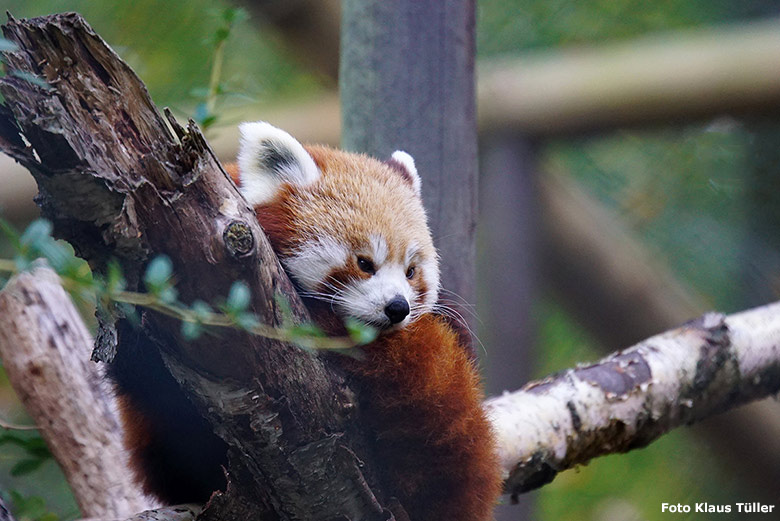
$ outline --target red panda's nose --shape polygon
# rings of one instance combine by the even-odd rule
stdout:
[[[402,321],[409,314],[410,310],[409,304],[405,298],[399,295],[397,295],[386,305],[384,310],[386,315],[392,324],[396,324]]]

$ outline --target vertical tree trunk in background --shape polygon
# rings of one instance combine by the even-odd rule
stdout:
[[[342,29],[340,79],[344,148],[387,159],[397,149],[405,150],[414,157],[422,179],[423,196],[436,244],[442,259],[442,285],[473,304],[475,293],[474,277],[477,161],[474,71],[475,37],[475,0],[420,1],[410,0],[344,0],[342,8]]]
[[[536,148],[528,137],[518,133],[502,133],[488,136],[481,142],[480,185],[480,217],[478,231],[479,253],[477,257],[478,272],[478,307],[480,311],[479,338],[485,347],[477,346],[482,362],[488,395],[500,395],[503,391],[517,388],[531,378],[535,333],[532,311],[538,275],[536,231],[538,227]],[[495,511],[496,521],[518,521],[531,518],[532,494],[519,497],[520,505],[500,505]]]

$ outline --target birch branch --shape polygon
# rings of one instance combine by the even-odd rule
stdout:
[[[87,516],[106,517],[127,516],[153,506],[131,479],[113,395],[107,389],[97,365],[88,361],[93,339],[67,294],[62,288],[56,275],[50,269],[38,268],[31,272],[17,275],[0,294],[0,357],[12,385],[65,474],[82,512]]]
[[[500,457],[507,479],[504,490],[514,495],[539,487],[551,481],[558,472],[587,462],[594,457],[644,447],[674,427],[692,423],[741,404],[777,393],[780,389],[780,302],[729,316],[711,312],[676,329],[650,338],[626,350],[615,353],[595,364],[567,370],[537,382],[530,383],[519,391],[488,399],[485,404],[499,437]]]
[[[3,501],[2,497],[0,497],[0,521],[17,521],[14,517]]]

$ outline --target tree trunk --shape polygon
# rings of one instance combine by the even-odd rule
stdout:
[[[474,73],[475,35],[475,0],[448,0],[439,2],[406,0],[345,0],[342,10],[342,34],[340,78],[344,148],[387,159],[394,150],[404,150],[413,156],[421,176],[423,197],[435,243],[442,261],[442,286],[470,304],[475,302],[475,234],[477,203],[477,156]],[[455,306],[466,318],[468,314],[461,306]],[[467,323],[474,330],[473,318]]]
[[[66,239],[99,271],[110,257],[119,259],[131,290],[137,288],[149,257],[163,253],[172,259],[182,302],[223,300],[234,280],[246,280],[254,297],[252,307],[266,324],[278,325],[287,320],[305,321],[308,317],[254,217],[193,123],[185,131],[169,116],[167,123],[158,113],[139,79],[77,14],[67,14],[20,21],[12,19],[3,27],[4,35],[20,48],[4,55],[10,72],[0,83],[5,102],[0,119],[0,148],[31,170],[39,186],[39,203],[60,237]],[[178,333],[179,323],[153,313],[143,313],[142,332],[157,343],[169,370],[231,449],[228,493],[213,497],[203,516],[209,519],[291,519],[328,520],[340,517],[385,520],[391,518],[377,500],[383,496],[370,487],[372,462],[354,415],[354,396],[341,375],[325,366],[319,357],[283,342],[252,337],[237,331],[220,331],[218,346],[211,337],[185,342]],[[104,323],[100,353],[110,357],[113,323]],[[275,300],[287,299],[291,316]],[[30,82],[20,72],[40,78]]]

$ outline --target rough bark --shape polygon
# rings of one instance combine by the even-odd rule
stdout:
[[[5,37],[15,42],[20,50],[4,55],[9,69],[34,74],[49,84],[47,88],[10,74],[1,80],[0,89],[6,101],[0,120],[0,148],[26,166],[36,178],[43,214],[54,222],[56,234],[70,242],[98,270],[109,257],[119,258],[131,289],[136,287],[149,257],[164,252],[173,262],[181,301],[220,301],[235,280],[247,281],[253,296],[253,308],[264,322],[276,326],[287,320],[304,320],[308,317],[252,214],[193,123],[185,131],[170,118],[167,125],[150,100],[144,85],[77,14],[67,14],[20,21],[11,19],[3,28]],[[145,314],[141,328],[158,343],[169,369],[231,449],[228,492],[212,499],[203,517],[210,519],[292,519],[329,520],[340,517],[385,520],[391,518],[369,485],[371,460],[353,417],[354,397],[341,376],[326,367],[319,357],[288,344],[254,337],[235,331],[221,331],[218,344],[210,336],[190,343],[176,335],[180,325],[156,314]],[[104,327],[102,353],[110,353],[113,323]],[[274,300],[279,296],[288,300],[291,317]]]
[[[77,521],[194,521],[202,509],[200,506],[192,505],[178,505],[176,506],[166,507],[140,512],[129,518],[111,520],[104,518],[84,518]],[[3,521],[1,517],[0,521]]]
[[[689,424],[746,402],[780,392],[780,302],[727,317],[716,313],[710,313],[677,329],[650,338],[627,350],[616,353],[593,365],[577,367],[527,385],[519,391],[490,399],[485,403],[498,433],[502,464],[507,475],[506,490],[514,495],[547,484],[559,471],[586,463],[596,456],[643,447],[674,427]]]
[[[3,500],[0,496],[0,521],[16,521],[15,517],[13,516]]]
[[[107,518],[127,516],[154,506],[133,481],[129,472],[113,395],[107,387],[101,371],[96,364],[88,362],[93,339],[55,274],[47,268],[38,268],[31,272],[18,275],[0,293],[0,358],[12,385],[65,474],[83,515]]]

